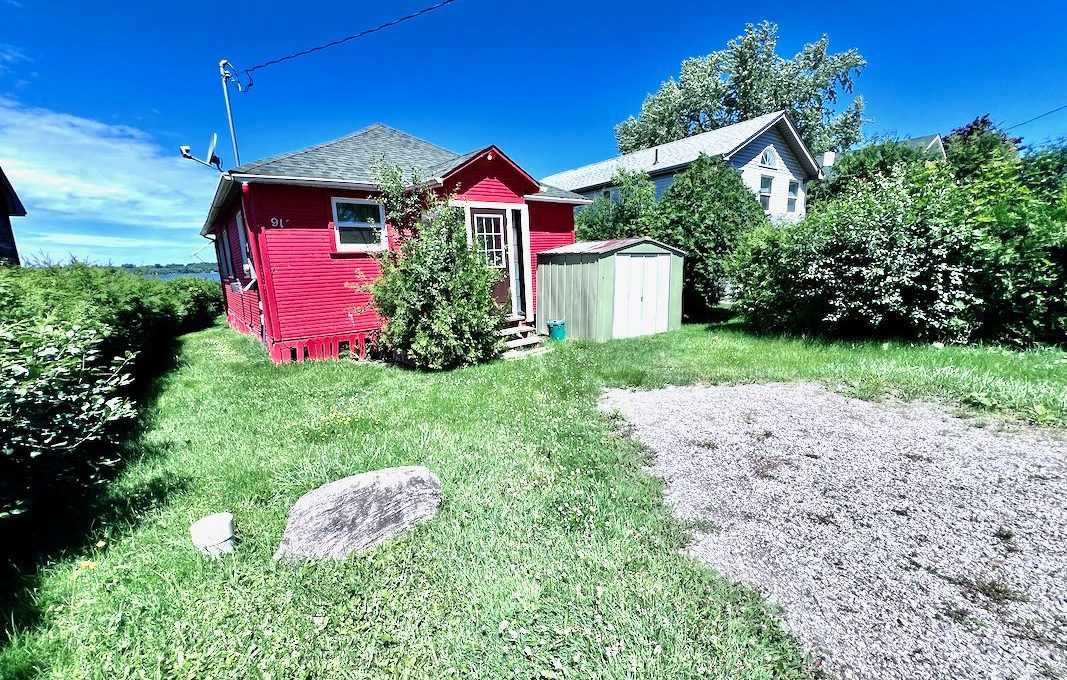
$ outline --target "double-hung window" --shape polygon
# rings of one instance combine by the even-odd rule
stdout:
[[[380,203],[372,200],[349,198],[332,198],[332,204],[335,232],[335,244],[338,252],[365,252],[385,249],[388,245],[386,232],[384,210]]]
[[[252,263],[251,251],[247,236],[246,225],[244,221],[242,212],[236,213],[236,222],[239,238],[242,270],[241,275],[251,279],[255,279],[255,272]]]
[[[799,182],[795,181],[790,181],[788,187],[787,212],[792,213],[796,212],[799,192]]]
[[[771,198],[773,185],[773,177],[765,175],[761,177],[759,197],[761,205],[764,211],[770,211]]]

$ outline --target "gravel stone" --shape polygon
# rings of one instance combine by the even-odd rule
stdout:
[[[930,405],[879,404],[848,398],[814,384],[767,384],[763,385],[674,387],[650,391],[610,390],[601,408],[626,416],[637,439],[655,454],[650,471],[664,480],[667,504],[694,529],[688,553],[731,578],[751,585],[782,610],[783,625],[811,652],[814,665],[834,678],[1067,678],[1067,442],[1052,433],[974,424]]]

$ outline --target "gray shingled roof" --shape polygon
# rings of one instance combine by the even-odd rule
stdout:
[[[554,199],[579,201],[585,203],[592,202],[580,195],[557,187],[541,183],[539,193],[531,195],[538,197]]]
[[[382,124],[375,124],[342,138],[240,166],[232,170],[234,174],[309,178],[373,184],[375,167],[382,162],[398,165],[404,168],[417,168],[428,177],[433,177],[431,170],[457,160],[461,155]]]
[[[579,191],[609,184],[617,170],[624,169],[632,172],[641,171],[652,174],[692,163],[702,154],[710,156],[728,156],[751,139],[778,122],[787,119],[784,111],[778,111],[714,130],[634,152],[546,177],[544,182],[573,191]],[[818,165],[811,159],[814,174],[818,173]]]
[[[944,156],[944,147],[940,135],[936,133],[901,141],[901,145],[921,151],[925,153],[934,153]]]
[[[424,180],[439,179],[471,160],[489,146],[462,155],[382,124],[374,124],[347,136],[293,152],[278,155],[243,165],[229,171],[228,175],[259,177],[286,178],[296,184],[309,180],[317,182],[340,182],[372,185],[376,183],[375,168],[383,162],[399,166],[406,170],[417,167]],[[225,177],[220,181],[201,234],[209,231],[218,212],[234,190],[233,183],[224,181]],[[542,185],[539,192],[530,196],[580,203],[588,202],[584,197],[555,187]]]

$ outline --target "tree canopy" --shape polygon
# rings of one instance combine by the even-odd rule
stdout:
[[[854,79],[867,64],[856,49],[838,53],[829,53],[829,38],[825,35],[815,42],[806,44],[791,60],[777,56],[778,26],[767,21],[757,25],[747,25],[744,34],[730,41],[726,49],[683,61],[679,79],[672,78],[662,84],[658,92],[647,96],[638,117],[632,117],[616,126],[616,139],[621,152],[626,153],[687,137],[778,110],[786,110],[806,143],[815,152],[846,148],[859,141],[864,107],[862,97],[857,96],[841,111],[838,105],[842,96],[853,93]]]

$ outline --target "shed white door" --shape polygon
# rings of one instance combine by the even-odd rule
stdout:
[[[626,338],[663,332],[668,329],[668,316],[670,281],[670,254],[620,254],[615,256],[615,281],[613,331],[613,338]]]

